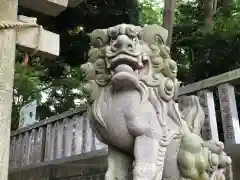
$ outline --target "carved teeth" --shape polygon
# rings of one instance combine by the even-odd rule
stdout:
[[[124,64],[129,66],[133,69],[136,70],[134,69],[139,69],[140,67],[139,63],[138,63],[137,59],[129,56],[123,55],[119,55],[119,56],[115,58],[111,61],[110,66],[111,69],[115,69],[118,66]]]

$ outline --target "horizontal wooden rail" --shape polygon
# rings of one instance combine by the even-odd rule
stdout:
[[[210,89],[216,87],[216,86],[224,83],[237,84],[239,83],[240,85],[240,69],[236,69],[236,70],[228,72],[227,72],[223,74],[206,79],[195,83],[184,86],[183,85],[180,89],[179,96],[189,94],[195,92],[206,89]]]
[[[82,114],[83,113],[87,110],[87,106],[86,104],[82,104],[79,108],[73,109],[62,113],[58,115],[53,116],[44,120],[42,120],[38,122],[28,126],[22,128],[12,132],[11,135],[11,136],[15,136],[26,131],[27,131],[40,127],[59,120],[59,119],[63,119],[63,118],[71,116],[75,114],[80,113]]]
[[[99,141],[94,133],[91,128],[89,120],[86,111],[87,107],[88,106],[84,105],[79,108],[72,110],[66,112],[56,116],[52,117],[16,131],[12,133],[11,139],[10,150],[10,172],[19,169],[26,169],[29,167],[37,167],[43,165],[52,164],[54,161],[64,159],[77,156],[83,154],[87,155],[86,153],[97,151],[106,148],[107,146]]]

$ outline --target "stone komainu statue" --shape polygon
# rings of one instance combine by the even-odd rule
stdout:
[[[89,115],[94,129],[99,139],[108,145],[109,149],[108,165],[108,169],[105,176],[105,180],[124,180],[128,179],[139,180],[225,180],[224,172],[227,165],[231,164],[231,160],[223,151],[224,147],[223,143],[214,141],[204,141],[201,137],[201,130],[205,117],[204,113],[196,96],[190,96],[181,98],[181,107],[175,101],[178,95],[179,83],[177,79],[177,65],[175,61],[171,59],[169,49],[165,44],[168,34],[165,29],[157,25],[147,25],[143,27],[125,24],[121,24],[116,26],[105,29],[98,29],[93,31],[90,35],[92,46],[88,54],[88,62],[82,65],[81,69],[86,73],[86,77],[88,81],[85,87],[91,94],[92,103],[89,111]]]

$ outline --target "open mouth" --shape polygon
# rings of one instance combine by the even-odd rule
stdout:
[[[138,70],[142,67],[141,65],[141,61],[139,61],[139,58],[134,57],[124,54],[119,54],[119,55],[111,59],[110,62],[109,67],[113,74],[111,81],[112,85],[116,88],[114,89],[120,89],[124,87],[137,87],[138,85],[139,80],[138,77]]]
[[[111,59],[110,66],[109,68],[114,71],[115,71],[116,68],[121,65],[130,66],[128,67],[132,69],[132,71],[134,71],[141,68],[142,67],[140,61],[139,63],[139,59],[135,57],[132,57],[128,55],[122,54],[119,55],[115,57],[116,58]]]

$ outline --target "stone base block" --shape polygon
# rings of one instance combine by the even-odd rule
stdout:
[[[44,14],[52,16],[57,16],[63,11],[67,8],[68,4],[68,0],[19,0],[19,5],[26,8],[43,13]]]
[[[42,29],[40,33],[40,31],[38,27],[33,27],[35,28],[28,28],[18,29],[17,32],[17,46],[18,44],[20,50],[22,50],[26,52],[33,52],[34,50],[38,50],[36,53],[36,55],[44,56],[50,58],[54,58],[57,56],[59,56],[60,42],[60,36],[57,34]]]

